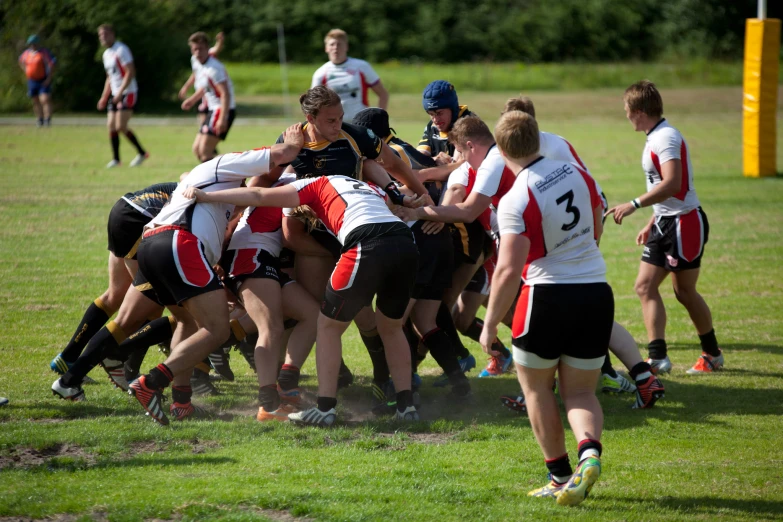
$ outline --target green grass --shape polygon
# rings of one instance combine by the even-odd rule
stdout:
[[[103,170],[110,150],[102,127],[0,127],[0,394],[12,400],[0,413],[0,517],[74,519],[279,520],[283,513],[319,520],[561,520],[775,520],[783,514],[783,468],[780,453],[783,406],[783,232],[783,178],[749,179],[741,177],[740,99],[736,89],[664,90],[668,116],[690,142],[698,192],[712,225],[699,289],[711,307],[728,368],[718,376],[690,377],[683,372],[699,357],[698,341],[685,311],[678,305],[669,286],[664,286],[673,374],[664,378],[667,397],[651,411],[631,411],[631,397],[600,396],[605,413],[604,474],[586,503],[572,511],[524,494],[545,482],[545,468],[527,419],[504,411],[496,397],[517,388],[513,375],[489,381],[473,379],[475,396],[470,404],[455,410],[431,384],[438,372],[431,359],[424,362],[423,423],[401,427],[368,419],[370,363],[353,327],[345,337],[345,356],[358,381],[341,395],[341,426],[328,430],[261,425],[254,421],[255,377],[239,356],[232,358],[238,381],[219,385],[224,395],[196,401],[224,414],[224,420],[198,421],[162,428],[155,426],[132,400],[111,388],[99,368],[93,374],[99,384],[85,387],[88,402],[73,404],[51,398],[48,362],[68,340],[86,306],[106,288],[105,221],[112,203],[126,191],[175,178],[194,164],[190,151],[195,126],[136,127],[137,135],[153,154],[141,169]],[[645,189],[639,160],[645,136],[633,133],[623,116],[616,91],[564,94],[534,93],[542,129],[568,136],[613,202],[630,200]],[[633,215],[623,227],[608,224],[602,245],[616,299],[617,317],[641,343],[645,338],[639,304],[633,289],[640,251],[632,242],[645,217]],[[237,150],[271,144],[286,122],[265,126],[236,126],[222,150]],[[424,123],[419,108],[401,109],[393,124],[404,139],[415,141]],[[469,103],[488,116],[498,113],[506,95],[468,93]],[[307,361],[303,386],[312,394],[315,386],[314,361]],[[158,353],[148,356],[144,369],[163,359]],[[469,348],[482,361],[480,347],[468,341]],[[129,146],[123,141],[123,160],[130,160]],[[783,166],[783,146],[778,146],[778,162]],[[572,457],[576,442],[567,438]]]

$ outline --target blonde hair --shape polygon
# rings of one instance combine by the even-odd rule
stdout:
[[[631,111],[640,111],[650,117],[655,118],[660,118],[663,114],[663,105],[662,98],[654,83],[648,80],[643,80],[633,84],[626,89],[624,93],[623,99]]]
[[[288,217],[296,218],[305,224],[307,232],[311,232],[316,227],[320,221],[314,211],[307,205],[301,205],[292,209]]]
[[[330,39],[335,39],[343,41],[348,44],[348,37],[347,33],[343,30],[338,28],[334,28],[329,31],[324,38],[324,44]]]
[[[521,111],[513,110],[502,115],[495,128],[495,135],[498,146],[505,156],[513,160],[523,158],[538,153],[540,146],[540,137],[537,122],[533,116]]]
[[[486,124],[477,116],[471,115],[457,119],[448,134],[450,143],[463,147],[469,141],[485,145],[490,145],[495,141],[491,131]]]
[[[532,101],[529,97],[520,95],[519,97],[509,99],[506,103],[502,114],[512,111],[520,111],[526,113],[535,118],[535,108]]]

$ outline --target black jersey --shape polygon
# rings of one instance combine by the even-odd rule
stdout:
[[[167,182],[153,185],[137,191],[125,194],[122,198],[135,209],[146,216],[153,218],[157,216],[161,210],[169,201],[178,184],[173,182]]]
[[[437,166],[433,158],[424,154],[408,143],[392,135],[392,136],[387,142],[389,146],[404,162],[410,166],[412,170],[420,170],[426,168],[436,167]],[[442,184],[438,182],[425,182],[424,185],[433,201],[437,204],[440,199]]]
[[[343,123],[338,139],[333,142],[326,141],[305,143],[298,155],[291,163],[296,173],[297,179],[336,175],[341,175],[359,179],[361,172],[362,158],[374,159],[379,156],[384,142],[370,130],[353,124]],[[278,138],[277,143],[283,143],[283,135]],[[304,123],[303,130],[308,125]]]
[[[430,120],[426,126],[422,137],[417,146],[418,151],[429,152],[432,157],[437,156],[440,152],[444,152],[453,157],[455,152],[454,145],[448,142],[448,133],[440,132],[433,124]],[[459,111],[458,118],[472,115],[466,105],[461,105]]]

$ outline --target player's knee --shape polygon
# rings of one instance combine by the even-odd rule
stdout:
[[[213,338],[213,342],[222,343],[229,339],[230,332],[230,327],[228,321],[212,320],[202,326]]]
[[[680,287],[674,289],[675,296],[679,302],[685,306],[690,305],[694,300],[697,295],[695,288],[684,288]]]
[[[637,295],[641,298],[647,297],[651,295],[656,287],[652,283],[652,281],[646,278],[641,278],[636,280],[634,285],[634,289]]]

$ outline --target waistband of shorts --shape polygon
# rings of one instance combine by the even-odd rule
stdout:
[[[166,225],[146,230],[143,234],[143,238],[147,238],[162,232],[174,230],[175,231],[182,231],[186,230],[182,227],[177,225]]]

